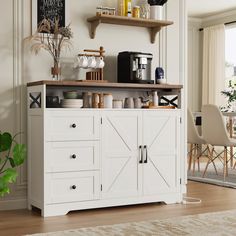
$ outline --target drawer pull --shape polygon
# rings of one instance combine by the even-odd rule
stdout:
[[[72,128],[76,128],[76,124],[72,124],[71,126]]]
[[[74,153],[71,157],[72,159],[76,159],[77,157]]]
[[[75,190],[76,189],[76,185],[72,185],[71,188],[71,189]]]

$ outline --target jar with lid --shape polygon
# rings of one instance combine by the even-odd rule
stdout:
[[[100,6],[96,8],[96,14],[97,16],[101,16],[102,12],[102,7]]]
[[[113,97],[111,93],[105,93],[104,96],[104,108],[112,108],[113,106]]]
[[[134,8],[133,6],[132,16],[135,18],[140,18],[140,7],[139,6],[135,6]]]

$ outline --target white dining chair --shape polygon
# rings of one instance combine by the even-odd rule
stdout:
[[[228,159],[228,155],[227,147],[234,146],[236,146],[236,140],[229,137],[226,128],[222,113],[221,112],[219,108],[215,105],[211,104],[206,104],[208,105],[203,105],[202,110],[202,133],[204,138],[207,143],[212,145],[213,147],[208,157],[209,157],[203,176],[204,177],[208,167],[210,163],[214,162],[214,160],[222,154],[224,154],[223,157],[223,171],[224,181],[227,174],[228,176],[228,163],[230,159]],[[222,152],[214,157],[213,156],[215,146],[220,146],[224,148]]]
[[[191,111],[188,108],[187,111],[187,140],[190,145],[189,156],[188,169],[190,172],[192,163],[193,161],[193,175],[195,172],[195,165],[197,160],[198,166],[198,171],[200,171],[200,164],[199,160],[200,158],[207,149],[207,146],[202,152],[202,145],[205,145],[206,143],[206,142],[201,135],[200,137],[198,130],[196,128],[193,115]]]

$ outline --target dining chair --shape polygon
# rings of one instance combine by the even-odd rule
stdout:
[[[208,167],[210,163],[214,163],[214,160],[219,157],[222,153],[223,155],[223,171],[224,181],[227,174],[228,176],[228,164],[229,160],[227,156],[228,152],[227,151],[227,147],[234,146],[236,146],[236,140],[229,137],[226,128],[222,113],[221,112],[219,108],[215,105],[212,104],[202,105],[202,133],[204,138],[207,143],[213,146],[213,147],[211,151],[208,156],[208,161],[204,171],[203,176],[204,177]],[[224,148],[222,152],[214,157],[213,156],[214,150],[216,146],[220,146]]]
[[[198,171],[200,171],[200,164],[199,160],[202,155],[207,149],[207,146],[202,152],[202,145],[205,145],[206,143],[206,142],[201,135],[200,137],[198,130],[196,128],[193,115],[191,111],[188,108],[187,111],[187,140],[190,145],[189,156],[188,169],[190,172],[192,163],[193,161],[193,175],[195,172],[195,166],[196,160],[198,163]]]

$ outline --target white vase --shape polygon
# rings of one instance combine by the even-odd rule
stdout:
[[[150,18],[152,19],[159,20],[163,20],[163,6],[157,5],[154,5],[150,6]]]

